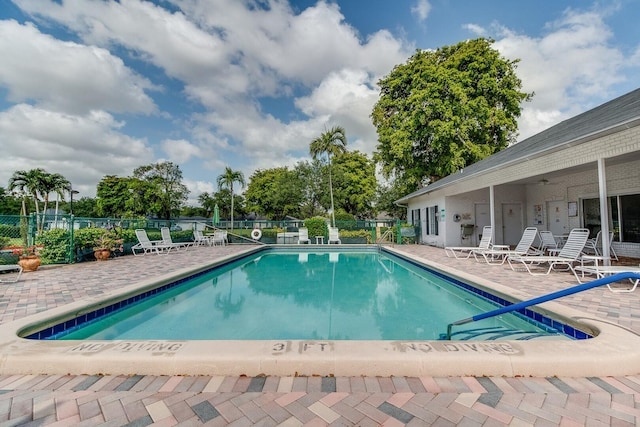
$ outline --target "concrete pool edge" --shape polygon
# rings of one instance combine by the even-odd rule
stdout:
[[[19,338],[16,333],[31,325],[41,324],[46,320],[77,311],[108,296],[86,299],[0,326],[0,374],[63,374],[232,375],[257,375],[290,376],[294,375],[379,376],[594,376],[637,374],[640,370],[640,336],[621,327],[556,303],[545,303],[545,309],[586,325],[600,334],[595,338],[581,341],[483,341],[463,342],[424,341],[299,341],[293,340],[243,341],[36,341]],[[187,269],[126,287],[109,295],[125,295],[184,274],[225,263],[259,249],[252,248],[206,266]],[[491,287],[502,293],[506,290],[495,284]],[[488,281],[474,278],[484,286],[491,285]],[[464,272],[456,271],[455,276],[464,277]],[[392,250],[407,257],[412,255]],[[416,262],[429,265],[424,259]]]

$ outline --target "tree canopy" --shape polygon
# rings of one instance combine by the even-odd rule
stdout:
[[[303,182],[295,170],[291,171],[286,167],[279,167],[263,170],[257,170],[250,176],[250,183],[245,193],[249,209],[265,216],[270,219],[274,219],[279,220],[284,219],[287,215],[298,217],[300,213],[300,208],[304,200],[304,191]]]
[[[491,46],[493,40],[479,38],[440,48],[434,51],[419,50],[404,64],[396,66],[389,75],[379,81],[380,97],[372,112],[372,119],[378,134],[378,144],[374,159],[382,165],[383,174],[407,181],[415,189],[424,179],[437,180],[498,151],[516,141],[517,119],[521,113],[521,102],[529,100],[532,95],[520,91],[521,83],[515,72],[517,61],[506,60]]]
[[[171,162],[162,162],[138,167],[134,171],[134,178],[145,181],[153,187],[153,200],[150,206],[150,211],[156,214],[159,218],[170,219],[173,214],[178,214],[182,206],[187,200],[189,192],[188,188],[182,183],[182,172],[179,166]]]

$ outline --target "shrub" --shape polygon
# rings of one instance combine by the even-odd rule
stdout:
[[[314,217],[304,221],[304,226],[309,230],[309,236],[328,236],[327,220],[323,217]]]
[[[43,264],[51,264],[63,262],[67,260],[70,241],[70,233],[64,229],[53,229],[51,230],[43,231],[36,237],[36,244],[41,247],[38,252]]]

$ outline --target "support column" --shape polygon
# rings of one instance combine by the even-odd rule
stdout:
[[[492,228],[492,239],[491,244],[495,244],[496,243],[495,238],[496,234],[495,221],[495,200],[494,202],[495,196],[494,191],[494,187],[492,184],[489,188],[490,194],[490,224]]]
[[[607,194],[606,171],[604,158],[599,158],[597,162],[598,168],[599,194],[600,207],[601,229],[602,255],[605,258],[604,265],[610,265],[609,256],[610,258],[609,235],[609,218]]]

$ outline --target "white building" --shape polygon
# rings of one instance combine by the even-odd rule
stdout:
[[[399,199],[396,203],[408,209],[408,221],[420,226],[422,243],[438,246],[477,246],[483,226],[494,225],[494,244],[517,244],[525,227],[534,226],[541,230],[550,230],[555,235],[567,234],[572,228],[585,227],[590,229],[592,238],[599,230],[606,237],[612,230],[615,234],[613,247],[618,255],[640,257],[640,88],[541,132],[487,158]]]

